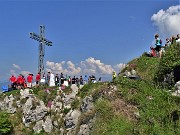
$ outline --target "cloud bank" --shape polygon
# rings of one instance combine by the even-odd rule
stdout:
[[[153,14],[152,18],[151,16],[151,20],[153,23],[157,28],[160,34],[166,37],[171,37],[172,35],[176,35],[180,33],[180,5],[176,5],[178,6],[172,6],[168,8],[170,9],[164,10],[163,9],[159,10],[156,14]]]
[[[58,74],[62,73],[70,75],[86,75],[84,74],[91,75],[111,75],[113,71],[119,72],[121,69],[125,67],[125,64],[121,63],[113,66],[111,65],[106,64],[92,57],[90,57],[85,60],[78,63],[79,64],[74,64],[73,62],[69,61],[66,62],[64,61],[58,63],[47,61],[46,64],[46,71],[50,71],[56,74],[56,73]]]
[[[93,75],[101,77],[106,78],[105,80],[108,80],[108,78],[111,78],[112,72],[115,71],[118,73],[119,73],[121,69],[125,67],[125,64],[121,63],[115,65],[111,65],[103,63],[101,60],[96,59],[92,57],[90,57],[82,61],[81,61],[78,63],[74,63],[71,61],[65,61],[57,62],[47,61],[46,64],[46,73],[49,71],[53,72],[55,74],[59,74],[61,73],[66,74],[72,76],[88,75]],[[22,69],[19,65],[15,64],[13,64],[9,74],[8,75],[9,78],[12,75],[19,76],[17,75],[21,74],[25,76],[25,79],[29,73],[33,73],[32,72]],[[36,72],[32,74],[36,74],[38,72],[34,71]]]
[[[26,77],[29,73],[33,73],[32,72],[24,70],[22,70],[22,69],[19,65],[15,64],[13,64],[12,67],[14,67],[10,70],[10,74],[9,77],[12,75],[16,76],[16,77],[20,74],[24,75]]]

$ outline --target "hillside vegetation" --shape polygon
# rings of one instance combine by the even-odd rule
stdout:
[[[179,67],[180,63],[180,44],[176,44],[178,45],[173,45],[167,49],[165,54],[163,55],[161,59],[152,57],[147,57],[144,55],[129,62],[125,68],[122,72],[129,70],[130,71],[132,67],[136,70],[141,79],[137,80],[130,79],[122,76],[117,77],[114,82],[110,82],[94,83],[86,84],[79,92],[76,96],[79,97],[71,103],[73,109],[80,109],[80,105],[86,96],[92,96],[94,107],[94,109],[86,112],[82,112],[79,118],[76,134],[78,134],[78,129],[79,131],[81,123],[87,123],[92,119],[96,119],[89,133],[87,134],[96,135],[163,135],[180,135],[180,122],[179,118],[180,112],[179,105],[180,107],[180,97],[176,96],[172,96],[169,90],[173,90],[175,82],[171,82],[169,85],[167,81],[165,86],[164,84],[164,78],[174,70],[174,68]],[[12,117],[7,118],[8,114],[0,114],[1,118],[0,126],[1,128],[0,133],[7,133],[11,131],[15,131],[18,126],[14,123],[17,123],[22,126],[20,118],[17,114]],[[52,97],[46,93],[42,92],[40,88],[36,88],[34,93],[38,98],[42,100],[47,104],[49,100],[53,100],[56,96],[56,92],[54,92],[52,87]],[[33,132],[28,130],[23,126],[23,132],[28,133],[34,134]],[[64,109],[62,114],[67,114],[69,110]],[[70,88],[66,88],[66,94],[71,92]],[[17,95],[17,92],[12,92],[11,94]],[[63,119],[61,124],[63,128],[64,126]],[[47,134],[42,131],[40,134]],[[16,122],[12,120],[16,118]],[[47,89],[44,86],[43,89]],[[11,93],[6,93],[7,95]]]

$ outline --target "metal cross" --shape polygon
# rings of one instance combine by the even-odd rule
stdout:
[[[44,59],[45,49],[45,45],[50,46],[52,46],[52,42],[46,39],[45,36],[45,32],[44,34],[45,28],[45,26],[41,25],[40,26],[40,35],[36,34],[33,32],[30,33],[30,38],[31,38],[39,42],[39,52],[38,67],[38,71],[40,74],[42,79],[44,75],[45,74],[44,67]]]

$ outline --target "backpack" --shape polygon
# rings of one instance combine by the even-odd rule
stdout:
[[[162,44],[162,40],[160,38],[160,44]]]

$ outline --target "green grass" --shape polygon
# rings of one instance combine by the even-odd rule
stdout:
[[[132,133],[133,127],[133,122],[130,121],[124,117],[123,117],[120,115],[118,116],[114,114],[111,103],[108,100],[100,99],[96,101],[96,111],[97,115],[96,118],[96,122],[94,123],[94,127],[92,133],[92,135],[130,135]]]
[[[91,94],[95,91],[103,88],[103,87],[107,84],[103,83],[99,82],[101,83],[93,83],[85,84],[81,90],[79,91],[78,96],[81,96],[79,97],[84,98],[86,96]]]

